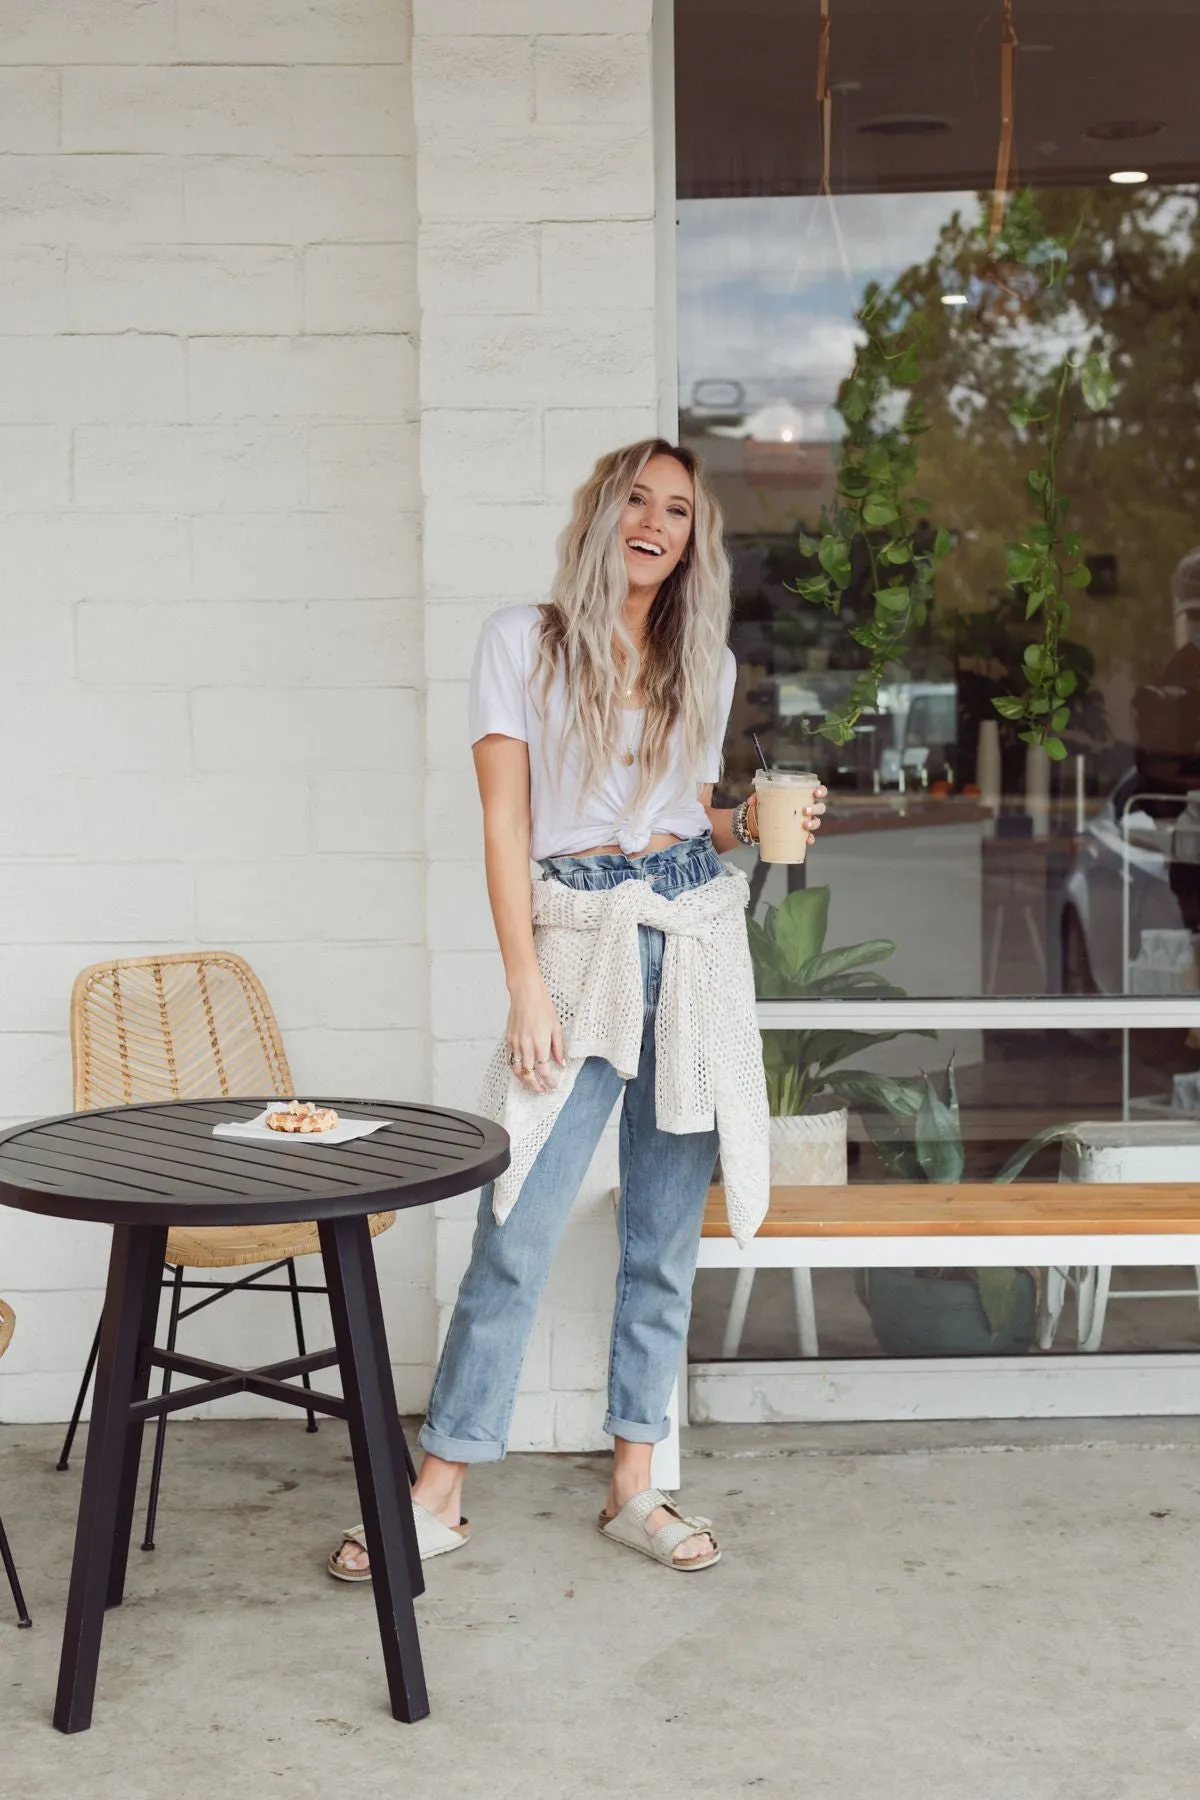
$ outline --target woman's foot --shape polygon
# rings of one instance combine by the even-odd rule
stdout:
[[[707,1532],[701,1532],[687,1538],[673,1552],[672,1561],[682,1563],[711,1557],[716,1551],[715,1539]],[[636,1489],[620,1498],[614,1484],[610,1487],[601,1519],[602,1524],[609,1522],[634,1495],[645,1490]],[[647,1516],[643,1527],[648,1537],[652,1537],[661,1527],[675,1522],[671,1513],[664,1508],[658,1507]]]
[[[634,1443],[618,1438],[614,1442],[613,1470],[602,1519],[606,1521],[614,1516],[636,1495],[652,1487],[651,1468],[653,1446]],[[715,1541],[708,1532],[701,1532],[687,1539],[676,1548],[672,1560],[682,1562],[713,1556],[716,1549]],[[673,1522],[671,1514],[663,1508],[655,1508],[643,1523],[648,1536],[653,1536],[660,1528]]]
[[[463,1525],[461,1504],[466,1465],[449,1463],[427,1453],[412,1491],[412,1500],[449,1528],[456,1531]],[[365,1547],[353,1539],[346,1538],[330,1562],[347,1577],[362,1579],[369,1573],[370,1561]]]

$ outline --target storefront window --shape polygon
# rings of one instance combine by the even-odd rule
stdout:
[[[775,1],[676,0],[679,436],[706,460],[726,511],[735,573],[734,645],[740,669],[723,779],[730,800],[748,792],[759,742],[774,765],[817,769],[835,796],[828,825],[803,868],[747,864],[760,929],[796,898],[820,915],[823,950],[880,943],[864,969],[912,999],[1183,996],[1196,993],[1200,922],[1200,125],[1190,90],[1200,48],[1200,4],[1019,5],[1011,189],[1032,238],[1054,247],[1055,266],[993,229],[1000,116],[1000,29],[949,1],[833,0],[828,144],[816,102],[819,14]],[[1200,1034],[1192,1020],[1158,1029],[997,1030],[981,1010],[978,1030],[898,1035],[848,1052],[838,1069],[910,1080],[955,1069],[967,1179],[988,1180],[1033,1132],[1058,1123],[1200,1123]],[[925,501],[922,549],[945,533],[929,607],[844,744],[821,735],[871,658],[854,633],[874,615],[878,560],[859,542],[837,614],[796,591],[823,569],[814,547],[835,508],[846,421],[838,408],[863,335],[861,312],[872,284],[888,297],[920,357],[911,393],[928,418],[911,487]],[[1036,521],[1044,423],[1011,415],[1070,356],[1069,421],[1054,468],[1082,565],[1060,651],[1073,689],[1050,756],[993,704],[1025,693],[1026,649],[1042,640],[1042,621],[1007,554]],[[1115,1312],[1103,1347],[1200,1348],[1195,1299]],[[818,1280],[835,1303],[830,1355],[880,1348],[847,1281],[828,1273]],[[871,1111],[850,1101],[848,1180],[885,1180]],[[1112,391],[1085,405],[1079,364],[1098,351],[1109,359]],[[761,952],[761,998],[801,996]],[[699,1354],[713,1355],[703,1295],[724,1293],[715,1272],[698,1287]],[[1031,1166],[1041,1180],[1065,1171],[1058,1142]],[[867,990],[846,988],[846,1022]]]
[[[745,793],[754,765],[753,732],[775,762],[818,768],[839,799],[809,877],[830,883],[834,938],[862,931],[861,911],[874,905],[872,933],[897,938],[897,978],[915,994],[1167,991],[1191,980],[1186,939],[1200,928],[1200,800],[1185,814],[1187,792],[1200,788],[1200,313],[1200,130],[1182,73],[1200,49],[1200,7],[1037,7],[1021,29],[1016,158],[1048,239],[1070,246],[1061,293],[1014,301],[1002,269],[983,280],[998,107],[994,49],[957,7],[862,4],[833,9],[833,200],[816,196],[820,157],[815,105],[816,22],[793,8],[680,3],[678,14],[680,435],[712,469],[728,517],[735,567],[738,692],[726,751],[728,792]],[[861,334],[855,319],[869,282],[903,296],[924,372],[914,391],[932,425],[919,444],[918,483],[931,527],[951,534],[928,616],[844,746],[813,733],[869,659],[851,634],[873,611],[871,571],[861,559],[837,617],[793,591],[820,566],[802,547],[832,505],[843,424],[835,406]],[[1007,581],[1005,548],[1033,521],[1026,475],[1037,457],[1036,432],[1011,425],[1008,411],[1065,352],[1095,347],[1110,354],[1116,383],[1107,409],[1078,418],[1062,447],[1060,480],[1092,579],[1074,593],[1063,656],[1077,679],[1061,762],[1049,763],[992,704],[1022,689],[1022,656],[1041,629]],[[1148,180],[1120,186],[1108,178],[1132,160]],[[786,875],[767,873],[762,897],[779,898]]]

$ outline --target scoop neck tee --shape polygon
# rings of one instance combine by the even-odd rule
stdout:
[[[552,681],[543,710],[533,691],[541,613],[537,606],[520,605],[501,608],[485,622],[476,648],[469,685],[469,726],[472,745],[489,735],[512,737],[529,745],[532,825],[531,855],[538,861],[615,842],[629,856],[644,851],[655,833],[685,839],[709,830],[709,820],[699,799],[698,788],[716,781],[721,772],[721,752],[736,682],[736,661],[730,649],[725,651],[711,733],[698,769],[683,767],[682,732],[677,725],[670,739],[671,756],[663,776],[633,810],[639,773],[637,756],[644,720],[644,708],[623,708],[620,741],[599,789],[580,800],[578,748],[569,740],[563,745],[564,698],[561,674]]]

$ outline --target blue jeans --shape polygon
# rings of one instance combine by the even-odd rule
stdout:
[[[619,1261],[610,1350],[606,1432],[630,1441],[653,1444],[668,1435],[666,1412],[686,1335],[704,1207],[717,1153],[716,1131],[673,1135],[658,1131],[655,1112],[655,1019],[664,948],[663,933],[642,926],[640,940],[645,1002],[644,1029],[638,1073],[627,1085],[604,1058],[587,1059],[503,1226],[494,1222],[491,1184],[482,1191],[470,1265],[460,1287],[420,1439],[423,1448],[451,1462],[491,1462],[503,1457],[527,1342],[558,1242],[599,1139],[624,1088],[620,1127]],[[636,859],[620,854],[547,859],[542,874],[577,889],[607,889],[626,879],[649,878],[657,893],[671,897],[725,874],[707,834]]]

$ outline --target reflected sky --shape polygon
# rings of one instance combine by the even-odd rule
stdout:
[[[681,408],[748,413],[782,399],[801,409],[798,434],[826,436],[817,426],[851,363],[857,338],[854,314],[867,281],[887,282],[934,250],[941,229],[957,210],[972,219],[979,204],[974,192],[838,195],[833,207],[825,197],[741,197],[680,201],[678,235],[678,342]],[[741,386],[743,402],[728,406],[734,395],[729,383]]]

